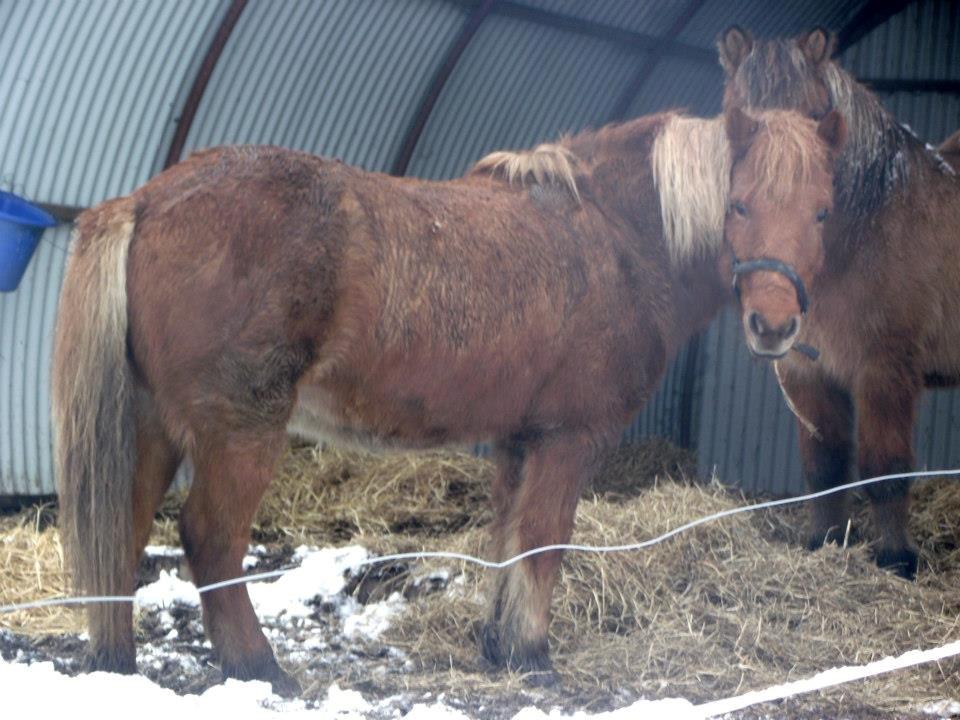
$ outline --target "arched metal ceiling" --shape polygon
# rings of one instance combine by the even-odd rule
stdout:
[[[161,3],[132,3],[121,0],[8,0],[0,5],[0,53],[9,60],[0,69],[0,94],[15,111],[0,113],[0,185],[40,202],[81,207],[134,188],[172,159],[198,147],[231,142],[274,143],[338,157],[370,169],[444,177],[459,173],[477,156],[497,146],[520,146],[582,127],[672,106],[709,114],[718,108],[720,77],[712,44],[719,30],[735,21],[762,35],[788,34],[820,23],[856,38],[909,2],[794,0],[773,4],[747,0],[732,8],[728,0],[593,0],[366,0],[285,0],[171,0]],[[947,57],[947,67],[916,67],[889,80],[957,79]],[[955,2],[926,0],[912,4],[940,8],[923,16],[956,15]],[[859,73],[877,76],[879,53],[872,52]],[[888,32],[896,32],[909,11],[887,24]]]

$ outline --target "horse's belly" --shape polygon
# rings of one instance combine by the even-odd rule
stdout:
[[[368,404],[345,401],[342,396],[317,386],[300,387],[298,400],[287,426],[288,434],[313,442],[323,442],[340,446],[372,450],[411,450],[442,446],[449,447],[464,446],[473,442],[485,440],[490,434],[473,427],[455,427],[453,423],[443,423],[440,419],[425,414],[422,408],[407,407],[408,403],[396,403],[382,397]]]

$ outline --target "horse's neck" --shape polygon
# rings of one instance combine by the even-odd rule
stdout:
[[[671,353],[675,352],[695,334],[705,329],[725,305],[729,303],[733,296],[729,286],[719,272],[721,260],[717,255],[697,259],[675,270],[673,287],[674,325],[672,333]]]
[[[837,205],[853,217],[867,217],[878,211],[893,198],[909,194],[928,182],[930,170],[945,175],[952,174],[952,167],[941,158],[935,148],[919,140],[908,127],[901,125],[883,106],[870,90],[857,82],[842,69],[834,68],[833,94],[835,102],[848,120],[848,138],[846,147],[839,158],[835,182]]]

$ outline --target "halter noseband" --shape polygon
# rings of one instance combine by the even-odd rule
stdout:
[[[741,292],[739,286],[739,276],[745,274],[756,271],[770,271],[779,273],[788,279],[795,288],[798,303],[802,316],[807,313],[809,303],[806,288],[801,278],[792,266],[778,259],[766,257],[762,257],[741,262],[733,253],[731,266],[733,278],[732,288],[739,303],[741,299]],[[811,346],[801,343],[795,343],[791,348],[813,360],[819,359],[819,351]]]

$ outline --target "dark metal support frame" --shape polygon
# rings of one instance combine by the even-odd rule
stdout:
[[[631,105],[652,76],[661,60],[666,55],[669,48],[677,43],[677,38],[704,4],[707,0],[691,0],[649,54],[646,60],[638,70],[619,97],[609,117],[609,121],[617,121],[625,118]],[[711,54],[712,62],[716,63],[716,58]]]
[[[450,48],[433,78],[405,135],[391,169],[391,174],[399,176],[406,174],[412,155],[444,87],[466,49],[485,19],[497,6],[498,0],[483,0],[470,14]]]
[[[201,101],[217,63],[240,17],[247,5],[247,0],[232,0],[207,50],[187,97],[165,160],[163,168],[167,168],[179,161],[181,155]]]

